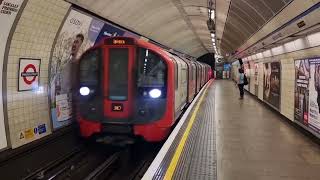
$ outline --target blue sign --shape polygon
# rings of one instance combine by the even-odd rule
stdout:
[[[38,133],[41,134],[45,133],[46,131],[46,125],[44,124],[42,124],[38,126]]]
[[[224,64],[224,71],[230,71],[231,65],[229,64]]]
[[[123,36],[125,32],[125,31],[122,30],[118,28],[117,27],[110,24],[106,23],[102,28],[96,40],[96,44],[97,43],[104,37],[108,37]]]

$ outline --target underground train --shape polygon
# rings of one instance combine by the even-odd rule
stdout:
[[[109,134],[128,135],[131,137],[143,137],[144,140],[150,142],[156,142],[164,140],[169,134],[173,126],[184,109],[193,99],[210,78],[212,72],[209,65],[179,57],[151,43],[138,39],[126,37],[113,37],[104,39],[99,43],[82,54],[79,63],[79,90],[77,97],[77,120],[79,124],[81,136],[88,138],[96,135],[96,137]]]

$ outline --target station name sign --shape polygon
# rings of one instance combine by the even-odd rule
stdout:
[[[19,83],[18,91],[23,91],[34,90],[38,89],[39,85],[40,67],[40,59],[34,59],[24,58],[20,58],[19,67],[19,80],[18,85]]]

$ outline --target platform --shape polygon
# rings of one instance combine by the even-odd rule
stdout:
[[[178,179],[243,180],[251,179],[258,180],[315,180],[319,178],[318,172],[320,168],[320,146],[295,127],[287,120],[274,111],[268,108],[256,98],[250,95],[246,94],[244,100],[238,100],[238,90],[232,81],[216,81],[206,86],[187,111],[168,139],[147,171],[142,179]]]
[[[216,169],[217,165],[216,160],[215,143],[214,106],[214,98],[207,98],[210,97],[214,97],[214,87],[212,81],[203,88],[184,115],[174,130],[150,167],[146,173],[143,179],[208,179],[212,180],[216,179]]]

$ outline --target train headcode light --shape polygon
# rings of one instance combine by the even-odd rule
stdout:
[[[126,44],[126,41],[122,39],[113,39],[113,44],[118,45],[122,45]]]

